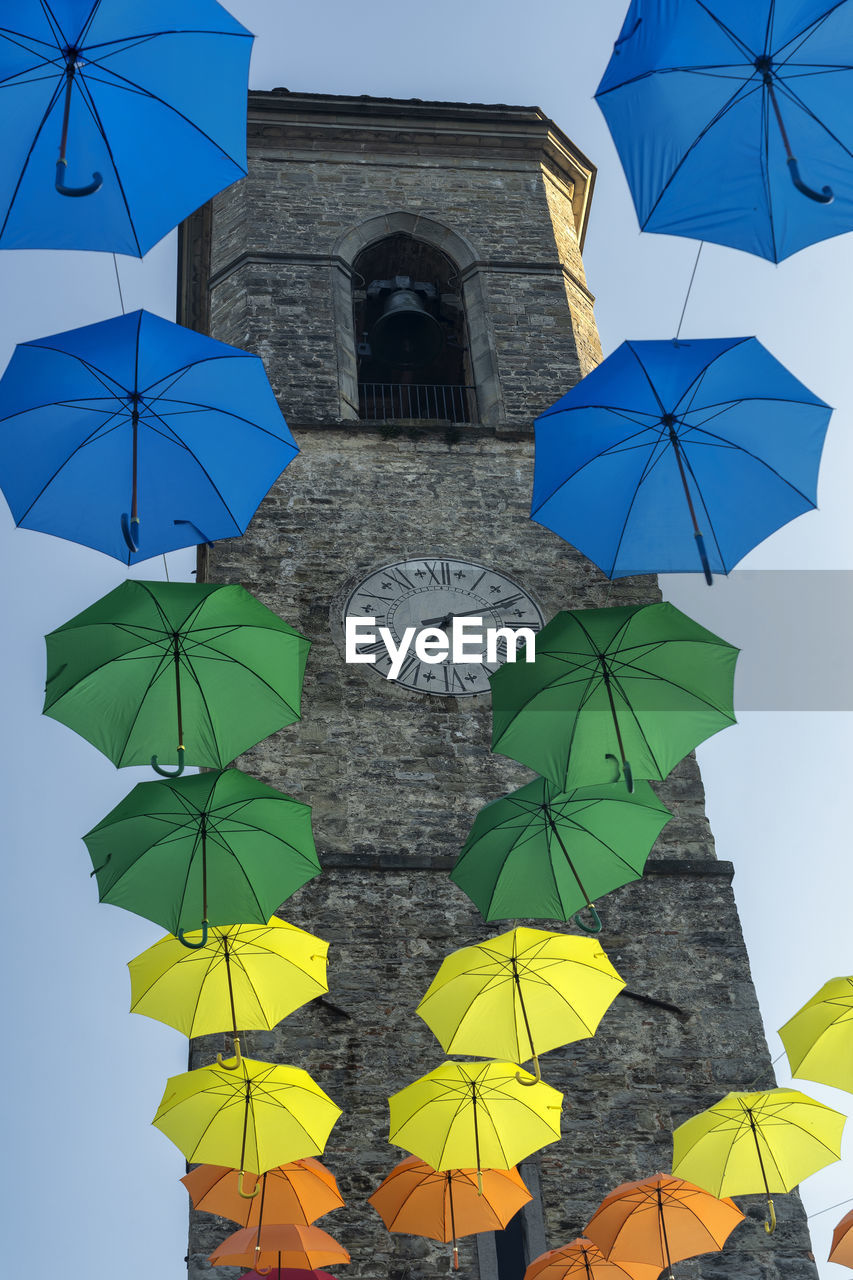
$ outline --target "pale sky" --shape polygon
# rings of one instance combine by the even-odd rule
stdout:
[[[128,1014],[127,961],[162,935],[156,925],[98,902],[82,836],[150,770],[120,770],[62,725],[41,716],[45,635],[126,577],[118,561],[39,534],[16,530],[0,499],[0,535],[5,627],[2,766],[8,881],[2,907],[7,1039],[3,1113],[8,1221],[25,1225],[4,1252],[9,1275],[61,1253],[67,1271],[90,1279],[179,1280],[185,1276],[187,1197],[179,1182],[184,1158],[150,1123],[167,1076],[186,1069],[186,1039],[157,1022]],[[718,854],[736,864],[735,888],[772,1057],[782,1052],[776,1029],[830,977],[851,972],[849,809],[853,694],[848,658],[851,615],[850,477],[853,473],[851,347],[853,239],[848,235],[809,248],[779,266],[711,245],[703,251],[682,332],[683,337],[754,335],[835,410],[826,441],[817,511],[789,525],[750,556],[737,573],[708,590],[700,576],[684,575],[663,584],[669,599],[743,649],[738,679],[739,724],[704,745],[700,757]],[[621,169],[593,96],[628,0],[528,0],[522,7],[507,0],[374,0],[309,6],[276,0],[232,0],[230,11],[257,35],[251,79],[256,88],[539,105],[599,167],[584,259],[606,354],[626,338],[669,338],[675,332],[696,252],[692,241],[639,233]],[[120,310],[112,258],[104,254],[0,253],[0,369],[16,343],[109,317]],[[172,235],[140,262],[119,259],[126,304],[174,317],[175,251]],[[814,1214],[851,1194],[849,1136],[843,1162],[817,1174],[802,1187],[807,1212]],[[813,1218],[815,1254],[825,1260],[832,1227],[850,1205]],[[803,1081],[796,1087],[847,1113],[850,1096]],[[194,561],[190,553],[169,556],[171,577],[186,576]],[[163,559],[142,563],[135,576],[162,577]],[[822,1276],[841,1278],[842,1269],[824,1263]]]

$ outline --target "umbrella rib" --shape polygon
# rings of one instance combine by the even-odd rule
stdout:
[[[843,7],[847,0],[839,0],[829,6],[824,13],[819,15],[806,27],[791,38],[787,45],[782,46],[777,50],[773,60],[773,66],[787,66],[790,59],[819,29],[835,11]],[[779,59],[778,55],[790,45],[794,46],[783,58]]]
[[[813,111],[791,87],[789,82],[781,80],[779,88],[781,92],[830,138],[837,144],[847,157],[853,156],[853,152],[824,121],[817,116]]]
[[[157,667],[151,676],[139,700],[131,719],[129,727],[120,751],[118,753],[119,760],[122,759],[142,711],[144,702],[157,680],[167,672],[171,657],[171,655],[165,653],[160,656]]]
[[[118,190],[127,215],[129,229],[135,243],[138,256],[144,256],[142,250],[133,216],[113,151],[93,98],[88,88],[85,74],[81,72],[76,81],[82,98],[101,135],[113,172]]]
[[[117,400],[128,394],[127,388],[117,379],[111,377],[107,372],[84,357],[76,353],[57,346],[53,346],[43,340],[35,340],[21,345],[29,349],[42,350],[74,360],[83,366],[106,391]],[[42,405],[32,407],[45,407],[55,402],[47,401]]]
[[[33,139],[22,164],[19,176],[7,205],[5,214],[0,225],[0,238],[4,234],[26,173],[28,166],[45,125],[61,95],[62,89],[62,79],[59,78],[53,93],[41,119],[34,133]]]
[[[217,362],[221,360],[246,360],[255,363],[261,359],[247,351],[236,349],[229,351],[217,351],[209,355],[196,358],[174,368],[149,384],[142,392],[145,396],[153,395],[154,400],[165,398],[168,394],[186,374],[203,364]],[[226,345],[216,343],[213,339],[207,340],[215,345]]]
[[[741,445],[735,444],[714,432],[706,430],[704,426],[691,426],[691,430],[700,431],[721,446],[726,447],[734,447],[741,453],[748,457],[776,477],[779,481],[787,486],[813,507],[816,505],[803,491],[768,462],[750,450]],[[793,403],[788,401],[782,401],[782,403]]]
[[[196,410],[216,413],[243,423],[263,434],[280,441],[298,453],[298,447],[272,429],[263,426],[254,420],[219,406],[189,401],[178,397],[160,395],[156,397],[156,402],[166,399],[174,403],[189,406],[191,410]]]
[[[748,63],[752,63],[756,55],[754,51],[738,36],[701,0],[694,0],[697,4],[729,39],[741,55],[745,58]]]
[[[167,111],[178,118],[198,135],[206,140],[221,155],[244,173],[246,169],[226,151],[224,147],[220,144],[202,128],[176,107],[157,94],[136,83],[113,69],[105,69],[111,78],[110,80],[100,80],[96,77],[90,77],[94,82],[107,84],[109,87],[122,89],[126,92],[157,103]],[[117,84],[113,81],[122,82]]]
[[[39,0],[39,4],[45,18],[56,40],[58,47],[61,47],[60,42],[69,43],[62,29],[60,22],[46,0]]]
[[[627,531],[628,525],[642,486],[657,465],[666,455],[668,448],[672,446],[661,438],[651,446],[647,458],[626,511],[625,516],[610,562],[610,573],[606,575],[612,578]],[[659,450],[655,452],[659,445],[664,445]]]
[[[750,81],[743,81],[725,103],[718,109],[713,118],[709,120],[686,150],[663,185],[657,197],[648,212],[644,221],[641,225],[641,229],[645,230],[669,188],[690,156],[711,129],[727,114],[732,110],[738,100],[742,100],[749,96],[760,88],[760,84],[755,84],[747,92],[743,92]]]
[[[642,439],[651,429],[652,424],[644,426],[642,430],[620,439],[586,460],[565,476],[548,494],[543,497],[536,507],[532,508],[531,514],[540,511],[545,504],[552,501],[554,497],[572,481],[576,479],[584,470],[598,462],[602,458],[629,451],[623,447],[633,438],[638,442],[629,448],[653,448],[656,442]],[[607,407],[601,407],[607,412],[615,412]]]
[[[96,426],[84,440],[80,441],[62,461],[47,479],[16,522],[19,525],[30,513],[44,495],[46,491],[75,457],[80,452],[94,441],[99,440],[124,424],[115,420],[107,432],[108,424],[122,413],[122,410],[115,410],[107,419]]]
[[[148,408],[150,413],[173,435],[180,445],[194,460],[216,494],[236,529],[240,530],[240,524],[220,489],[198,456],[186,442],[180,439],[164,419],[148,404]]]

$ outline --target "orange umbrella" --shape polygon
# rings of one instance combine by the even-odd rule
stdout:
[[[853,1219],[853,1209],[838,1222],[833,1233],[831,1249],[828,1260],[848,1267],[853,1268]]]
[[[477,1169],[453,1169],[439,1172],[415,1156],[409,1156],[393,1169],[369,1199],[390,1231],[424,1236],[447,1243],[452,1241],[454,1268],[458,1269],[457,1238],[474,1233],[503,1229],[520,1208],[532,1198],[516,1169],[498,1170],[482,1170],[482,1195],[478,1189]]]
[[[524,1275],[524,1280],[657,1280],[661,1269],[653,1264],[631,1262],[619,1263],[606,1259],[599,1249],[587,1237],[579,1237],[563,1247],[545,1252],[530,1263]]]
[[[658,1173],[641,1180],[621,1185],[607,1196],[593,1215],[584,1232],[609,1260],[648,1263],[669,1271],[674,1261],[721,1249],[732,1230],[745,1218],[731,1199],[719,1199],[693,1184],[669,1175]]]
[[[216,1165],[200,1165],[181,1179],[189,1193],[194,1207],[232,1219],[246,1226],[256,1226],[265,1218],[268,1222],[309,1225],[320,1217],[344,1204],[333,1174],[318,1160],[307,1158],[272,1168],[261,1176],[244,1172],[241,1192],[239,1171]],[[261,1183],[259,1195],[254,1191],[257,1183]]]
[[[269,1224],[259,1227],[242,1228],[225,1239],[214,1253],[209,1256],[213,1265],[251,1266],[258,1270],[276,1267],[310,1270],[335,1263],[349,1263],[350,1254],[328,1234],[318,1227],[309,1226]]]

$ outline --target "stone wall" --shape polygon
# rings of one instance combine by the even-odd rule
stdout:
[[[449,1274],[449,1248],[387,1232],[365,1199],[404,1153],[387,1144],[387,1096],[442,1062],[443,1052],[413,1010],[446,953],[504,930],[487,925],[447,874],[479,807],[531,778],[528,769],[491,753],[489,696],[453,699],[411,692],[343,659],[339,618],[350,587],[375,566],[419,555],[454,556],[493,566],[525,586],[549,618],[560,608],[597,607],[659,598],[652,578],[610,583],[585,559],[528,517],[533,455],[530,420],[597,361],[599,350],[576,237],[580,179],[563,172],[561,188],[542,174],[554,129],[535,109],[451,107],[323,99],[323,134],[314,99],[253,94],[250,181],[213,201],[211,247],[197,218],[184,229],[183,315],[220,338],[261,353],[302,452],[273,488],[243,539],[221,543],[200,563],[202,578],[242,584],[312,640],[301,720],[249,751],[239,765],[311,805],[324,874],[285,903],[282,915],[330,940],[330,996],[295,1013],[273,1032],[246,1035],[246,1053],[305,1067],[345,1110],[323,1157],[339,1178],[347,1207],[320,1222],[352,1252],[352,1280],[427,1280]],[[603,899],[603,945],[628,984],[594,1037],[548,1054],[541,1063],[546,1080],[565,1092],[562,1140],[536,1156],[548,1248],[577,1235],[602,1196],[618,1183],[671,1167],[671,1128],[732,1089],[773,1080],[731,888],[732,867],[715,859],[697,764],[688,757],[658,789],[674,815],[654,849],[646,878]],[[342,419],[334,282],[347,268],[339,247],[363,219],[400,212],[432,219],[469,248],[468,279],[478,276],[499,388],[500,417],[447,434],[441,425],[378,427]],[[766,1237],[759,1198],[744,1198],[750,1214],[724,1253],[677,1265],[678,1278],[730,1274],[773,1280],[815,1280],[803,1212],[794,1195],[777,1199],[779,1230]],[[191,1280],[210,1272],[206,1257],[231,1226],[196,1213],[189,1236]],[[488,1250],[468,1238],[460,1247],[465,1276],[492,1278]],[[203,1065],[228,1042],[221,1035],[193,1043],[192,1066]]]

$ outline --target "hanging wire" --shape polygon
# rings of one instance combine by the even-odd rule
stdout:
[[[695,276],[704,242],[700,242],[687,290],[678,325],[674,341],[678,341]]]
[[[119,272],[117,261],[117,256],[114,252],[112,255],[114,264],[115,273],[122,312],[122,314],[126,314],[125,306]]]
[[[807,1215],[807,1219],[810,1220],[813,1218],[849,1203],[853,1200],[853,1196],[843,1201],[811,1214]]]
[[[165,577],[167,582],[170,582],[170,579],[168,567],[166,555],[164,552],[162,557],[164,565]]]

